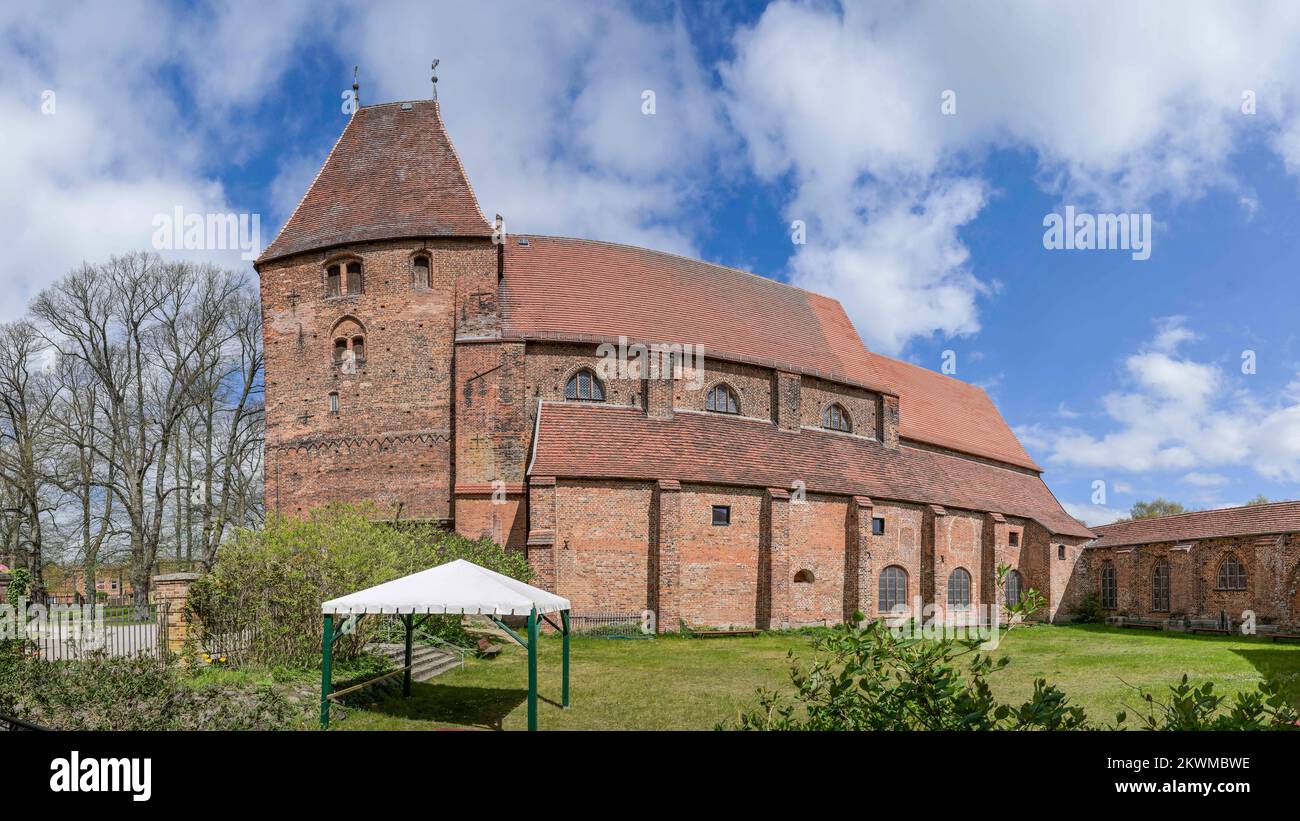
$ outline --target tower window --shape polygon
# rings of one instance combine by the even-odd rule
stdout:
[[[329,394],[329,407],[330,413],[337,414],[340,408],[339,403],[339,395],[336,391]]]
[[[355,261],[347,263],[346,267],[347,277],[347,293],[350,295],[363,293],[363,284],[362,263]]]
[[[592,371],[584,369],[574,374],[569,379],[566,385],[565,396],[567,400],[594,401],[605,401],[605,395],[603,386]]]
[[[431,287],[431,265],[429,257],[421,255],[414,258],[413,263],[413,287],[417,289],[427,289]]]
[[[1058,556],[1058,560],[1066,560],[1066,547],[1063,543],[1057,547]]]
[[[814,575],[812,571],[808,569],[800,569],[794,576],[793,581],[796,583],[805,583],[810,584],[814,582]]]
[[[340,295],[341,281],[341,270],[340,266],[336,264],[328,267],[326,278],[326,288],[327,296],[333,297]]]
[[[348,340],[345,338],[338,338],[334,340],[333,357],[334,365],[342,365],[346,356],[348,347]]]
[[[848,433],[852,432],[852,424],[847,412],[839,403],[832,403],[823,411],[822,428]]]
[[[730,506],[724,505],[714,505],[712,508],[712,525],[717,526],[728,526],[730,523],[730,516],[731,510]]]
[[[735,393],[725,385],[717,385],[708,392],[706,403],[706,410],[719,413],[734,414],[739,414],[738,402]]]
[[[1008,532],[1008,540],[1009,546],[1019,546],[1020,535],[1019,531],[1013,531]]]
[[[366,361],[365,348],[365,341],[363,336],[357,336],[352,338],[352,348],[354,355],[356,364],[361,365]]]
[[[885,522],[884,518],[878,517],[872,517],[872,535],[883,535],[885,532]]]

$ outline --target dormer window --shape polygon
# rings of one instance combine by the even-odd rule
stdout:
[[[850,418],[846,410],[839,403],[832,403],[823,411],[822,428],[851,434],[852,426]]]
[[[605,401],[605,395],[603,386],[592,371],[584,369],[572,375],[566,384],[565,395],[566,400],[591,401]]]
[[[414,289],[429,289],[431,286],[431,266],[430,257],[423,255],[419,255],[414,258],[412,264],[412,284]]]
[[[729,414],[739,414],[738,401],[736,395],[728,386],[720,384],[712,388],[707,394],[706,411]]]

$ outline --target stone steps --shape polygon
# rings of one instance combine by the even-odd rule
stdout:
[[[427,681],[451,669],[459,667],[461,663],[460,657],[446,650],[416,643],[412,649],[412,680],[419,682]],[[370,650],[390,659],[396,667],[400,667],[404,660],[404,646],[400,644],[372,644]]]

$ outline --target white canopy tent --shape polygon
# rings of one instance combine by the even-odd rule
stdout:
[[[489,617],[529,652],[528,724],[531,731],[536,729],[537,699],[537,645],[539,620],[545,620],[563,635],[562,707],[569,707],[569,615],[572,603],[567,599],[462,559],[453,561],[323,603],[321,723],[328,728],[331,693],[331,668],[332,646],[345,632],[342,625],[336,630],[334,624],[335,616],[351,618],[374,614],[395,614],[401,616],[406,628],[404,676],[404,694],[409,696],[412,659],[412,637],[416,615],[475,614]],[[501,622],[500,616],[528,616],[527,640]],[[548,617],[555,612],[561,615],[561,624],[557,624]]]

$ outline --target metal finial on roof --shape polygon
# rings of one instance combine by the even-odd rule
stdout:
[[[435,58],[432,62],[431,67],[432,76],[431,78],[433,85],[433,99],[436,103],[438,99],[437,86],[438,79],[436,74],[436,70],[441,60]]]
[[[359,90],[359,85],[357,77],[359,67],[354,65],[354,78],[352,86],[354,104],[359,108],[360,107]]]

